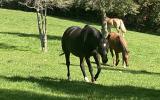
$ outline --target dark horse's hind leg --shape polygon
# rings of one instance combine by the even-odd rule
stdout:
[[[67,68],[67,74],[68,80],[72,79],[70,77],[70,67],[69,69],[70,63],[70,53],[65,53],[66,62]]]
[[[91,74],[91,79],[93,83],[95,81],[93,71],[93,69],[90,62],[90,57],[85,57],[89,70],[90,74]]]
[[[80,57],[80,66],[82,73],[84,77],[84,79],[86,82],[90,82],[89,81],[85,72],[84,61],[84,57]]]
[[[98,54],[95,54],[94,57],[95,61],[97,65],[97,72],[94,78],[96,82],[97,77],[98,79],[99,74],[101,71],[100,63],[99,59]]]

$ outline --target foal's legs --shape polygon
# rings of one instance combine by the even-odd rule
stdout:
[[[118,33],[121,34],[120,30],[118,26],[115,26]]]
[[[120,26],[120,23],[116,23],[118,24],[113,26],[116,28],[116,29],[118,33],[119,34],[124,37],[124,34]]]
[[[120,60],[119,59],[119,54],[116,52],[115,51],[116,57],[116,66],[117,66]]]
[[[91,81],[94,82],[95,81],[93,71],[93,69],[90,62],[90,57],[85,57],[89,70],[89,71],[91,75]]]
[[[101,68],[99,58],[98,54],[95,54],[94,57],[95,61],[97,65],[97,72],[94,78],[96,82],[97,77],[98,78],[100,71],[101,73]]]
[[[125,69],[127,65],[128,67],[128,55],[123,52],[122,51],[123,62],[123,66]]]
[[[86,82],[89,82],[89,80],[86,75],[84,65],[84,58],[82,57],[80,57],[80,67],[83,75]]]
[[[70,77],[70,67],[69,69],[70,63],[70,53],[68,52],[66,53],[65,54],[66,61],[67,69],[67,74],[68,80],[72,79]]]
[[[113,49],[110,48],[111,55],[113,60],[113,67],[115,65],[115,61],[114,56]]]
[[[124,37],[124,32],[123,34],[122,28],[121,30],[118,26],[116,29],[118,33],[119,34]]]

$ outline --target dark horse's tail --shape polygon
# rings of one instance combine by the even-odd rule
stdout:
[[[64,52],[60,54],[58,55],[61,56],[65,54]]]

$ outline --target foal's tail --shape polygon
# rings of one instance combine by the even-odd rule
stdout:
[[[126,33],[126,28],[122,20],[120,20],[120,28],[123,33]]]

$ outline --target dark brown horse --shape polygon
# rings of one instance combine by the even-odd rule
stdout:
[[[65,55],[67,68],[68,72],[67,74],[68,78],[69,81],[70,79],[70,67],[69,69],[70,63],[70,53],[71,53],[76,56],[80,58],[80,64],[81,70],[83,74],[85,81],[89,82],[89,81],[86,75],[84,65],[84,57],[86,61],[89,68],[89,71],[91,75],[91,79],[93,83],[98,77],[101,71],[100,62],[99,63],[98,52],[101,55],[103,63],[106,63],[108,61],[106,49],[109,49],[109,45],[105,38],[102,35],[99,30],[95,29],[95,28],[88,25],[86,25],[82,30],[79,26],[74,26],[67,28],[63,35],[62,40],[62,48]],[[93,56],[97,65],[97,72],[95,76],[94,77],[93,70],[93,69],[90,62],[90,57]]]
[[[109,42],[109,46],[110,50],[113,60],[113,65],[116,65],[117,66],[120,60],[119,59],[119,53],[122,53],[122,56],[124,68],[129,65],[128,62],[128,57],[129,51],[127,49],[127,45],[126,41],[122,36],[117,34],[117,33],[112,32],[110,33],[109,34],[107,38],[108,42]],[[113,50],[114,50],[116,57],[116,63],[115,63]]]

